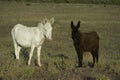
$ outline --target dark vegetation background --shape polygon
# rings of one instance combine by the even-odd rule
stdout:
[[[3,1],[8,1],[12,2],[10,1],[23,2],[30,2],[41,3],[45,2],[43,3],[81,3],[94,4],[115,4],[120,5],[120,0],[0,0]]]

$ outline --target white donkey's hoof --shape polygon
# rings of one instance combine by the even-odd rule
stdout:
[[[30,64],[27,65],[30,66]]]
[[[16,57],[16,60],[19,60],[19,57]]]
[[[30,66],[30,62],[28,62],[28,66]]]
[[[39,64],[37,65],[40,67],[43,65]]]

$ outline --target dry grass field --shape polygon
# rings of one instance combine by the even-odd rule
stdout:
[[[40,3],[42,4],[36,3],[30,3],[29,5],[24,3],[6,2],[0,2],[0,80],[120,80],[120,6],[113,5],[109,5],[103,6],[105,5],[81,4],[68,4],[60,3],[62,4],[46,3]],[[55,18],[55,22],[53,26],[53,40],[51,41],[45,40],[42,47],[41,55],[41,59],[42,67],[38,67],[36,64],[37,58],[36,49],[32,58],[31,66],[27,66],[27,62],[29,53],[29,48],[24,48],[20,53],[20,59],[19,61],[15,59],[14,54],[14,49],[11,34],[11,30],[14,25],[18,23],[20,23],[29,26],[36,26],[38,22],[42,21],[45,17],[49,18],[53,17]],[[94,68],[90,68],[88,64],[92,62],[92,58],[89,52],[88,52],[84,54],[83,67],[81,68],[76,68],[77,64],[77,55],[73,46],[71,36],[71,30],[70,23],[72,19],[76,24],[80,19],[81,23],[81,29],[80,27],[81,32],[85,32],[96,31],[100,37],[99,61],[97,65],[96,63]]]

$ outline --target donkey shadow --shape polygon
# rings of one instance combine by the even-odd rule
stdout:
[[[22,48],[19,54],[19,58],[20,57],[22,56],[26,64],[27,64],[27,62],[29,58],[29,53],[28,49],[24,48]],[[14,58],[15,60],[16,58],[15,52],[12,51],[11,53],[13,54]]]
[[[68,60],[69,58],[70,57],[62,53],[53,55],[54,54],[48,53],[48,56],[51,58],[55,58],[53,59],[59,58],[59,60],[58,61],[54,61],[54,65],[55,65],[57,69],[61,70],[65,70],[66,68],[66,63],[65,63],[67,58]]]
[[[30,50],[27,48],[23,48],[21,51],[22,54],[20,55],[22,55],[24,60],[27,66],[28,64],[29,56]],[[37,59],[36,59],[33,61],[35,66],[38,66]]]
[[[23,48],[22,50],[21,48],[21,55],[22,55],[25,62],[27,65],[27,62],[29,58],[29,52],[27,48]]]

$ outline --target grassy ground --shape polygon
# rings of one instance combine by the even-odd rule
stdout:
[[[27,5],[19,3],[14,3],[0,2],[0,80],[120,80],[120,13],[120,6],[115,6],[108,5],[105,7],[102,5],[96,5],[88,4],[90,5],[82,4],[35,4]],[[14,55],[14,49],[10,32],[12,28],[15,24],[19,23],[30,26],[36,26],[38,22],[39,22],[46,17],[50,18],[54,16],[55,20],[53,32],[53,40],[51,41],[46,40],[42,47],[41,58],[42,67],[41,68],[36,65],[37,60],[36,57],[36,51],[34,51],[34,54],[32,60],[31,66],[27,66],[26,64],[28,59],[29,52],[29,48],[27,49],[22,49],[21,53],[20,54],[20,59],[19,61],[15,60]],[[92,62],[92,59],[90,53],[85,53],[84,56],[83,67],[81,68],[76,68],[77,64],[77,56],[74,48],[72,42],[71,36],[71,32],[70,23],[72,19],[76,24],[78,20],[81,20],[81,32],[97,31],[100,37],[99,63],[94,66],[96,67],[92,68],[91,69],[88,65],[89,62]]]

